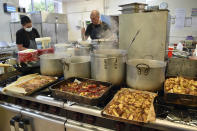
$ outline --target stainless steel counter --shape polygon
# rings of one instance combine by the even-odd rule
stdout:
[[[8,94],[6,94],[6,95],[31,101],[40,103],[54,106],[59,107],[63,109],[76,112],[90,115],[98,117],[104,118],[101,114],[102,109],[97,107],[84,105],[75,103],[71,105],[70,104],[59,100],[54,100],[56,99],[46,96],[41,95],[31,96],[33,97],[27,96],[23,96]],[[197,131],[197,127],[190,126],[169,121],[164,119],[165,120],[159,119],[157,118],[155,122],[147,123],[149,124],[144,124],[143,126],[157,129],[164,130],[170,130],[191,131]],[[0,94],[5,94],[1,91],[2,89],[0,88]],[[0,101],[0,103],[4,103],[4,101]]]

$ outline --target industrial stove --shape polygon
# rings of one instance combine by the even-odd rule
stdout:
[[[126,123],[105,118],[100,114],[105,105],[110,101],[113,96],[113,94],[109,96],[109,98],[98,106],[93,106],[85,105],[78,103],[68,101],[64,101],[53,98],[48,88],[31,96],[23,96],[8,94],[3,94],[1,90],[8,84],[16,80],[19,76],[15,75],[15,76],[10,77],[5,81],[1,81],[0,86],[0,111],[2,122],[0,122],[0,131],[18,131],[20,128],[20,131],[84,131],[114,131],[112,130],[121,131],[146,131],[169,130],[197,130],[197,109],[191,108],[166,104],[161,97],[156,97],[154,104],[156,115],[156,121],[151,123],[140,125],[133,125]]]

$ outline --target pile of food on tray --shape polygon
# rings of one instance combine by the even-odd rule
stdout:
[[[51,83],[55,82],[57,79],[57,78],[49,76],[45,76],[36,74],[32,74],[28,75],[21,77],[16,81],[9,85],[4,88],[3,87],[3,92],[8,93],[12,93],[24,95],[28,95],[48,85]]]
[[[106,106],[103,112],[104,115],[111,116],[115,118],[121,118],[121,119],[133,121],[138,122],[146,122],[155,120],[155,114],[153,106],[154,96],[155,98],[156,94],[143,91],[139,91],[125,88],[122,88],[114,97],[110,103]]]
[[[60,91],[73,93],[81,96],[85,96],[91,98],[97,98],[103,95],[108,88],[108,87],[103,85],[94,83],[90,81],[84,81],[80,82],[74,82],[66,83],[65,85],[61,85],[60,87]]]
[[[169,93],[185,94],[193,95],[197,95],[197,81],[196,81],[192,79],[188,79],[181,77],[177,77],[175,78],[170,78],[165,81],[165,91]]]

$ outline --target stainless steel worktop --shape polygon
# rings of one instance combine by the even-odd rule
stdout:
[[[53,98],[48,96],[40,95],[36,95],[31,97],[29,96],[23,96],[8,94],[6,94],[6,95],[31,101],[35,102],[49,105],[61,108],[67,110],[76,112],[90,115],[98,117],[104,118],[101,114],[102,109],[97,107],[85,105],[81,104],[73,103],[72,104],[58,100],[56,100]],[[145,127],[148,127],[163,130],[179,130],[186,131],[184,130],[191,131],[197,130],[197,127],[190,126],[169,121],[164,119],[164,120],[158,118],[157,117],[155,122],[151,122],[147,124],[144,124]],[[5,94],[1,91],[2,89],[1,87],[0,89],[0,94]],[[0,103],[5,103],[4,101],[0,101]],[[17,108],[19,108],[18,105]]]

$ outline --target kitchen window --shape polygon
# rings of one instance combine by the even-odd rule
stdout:
[[[62,13],[62,1],[60,0],[54,1],[56,0],[19,0],[19,5],[20,7],[24,7],[26,10],[26,12],[37,11],[45,11],[49,12]]]

